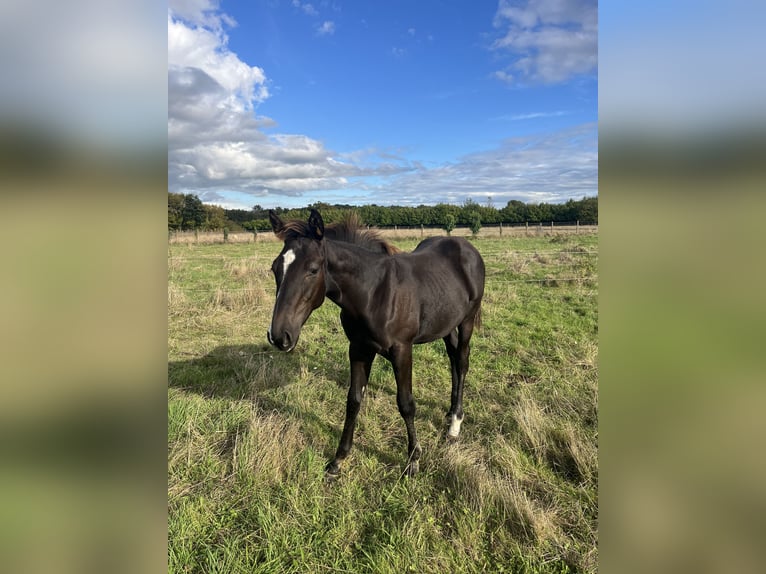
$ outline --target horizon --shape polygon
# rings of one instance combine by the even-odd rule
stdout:
[[[347,203],[328,203],[319,199],[313,202],[304,204],[287,207],[282,205],[268,206],[262,205],[257,203],[251,206],[237,207],[227,207],[203,201],[203,204],[221,207],[225,210],[232,211],[240,210],[245,211],[256,211],[256,206],[263,210],[275,210],[280,209],[285,211],[296,210],[308,210],[314,208],[321,210],[315,205],[322,204],[328,208],[334,209],[339,208],[351,208],[370,207],[374,206],[382,208],[411,208],[416,209],[420,207],[432,207],[440,205],[445,205],[459,207],[463,207],[472,201],[481,207],[500,210],[507,206],[512,199],[500,205],[495,205],[493,200],[491,205],[470,198],[458,203],[441,202],[431,203],[423,203],[416,205],[386,204],[370,203],[351,204]],[[570,197],[566,198],[561,201],[552,202],[538,201],[528,201],[516,200],[528,205],[538,205],[542,204],[559,205],[572,201],[576,202],[591,199],[598,199],[598,194],[586,195],[578,198]],[[167,192],[169,193],[181,193],[183,192]]]

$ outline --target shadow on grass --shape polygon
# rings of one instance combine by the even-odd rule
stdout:
[[[172,361],[168,363],[168,386],[196,393],[204,397],[240,400],[254,397],[257,392],[281,387],[297,380],[300,369],[300,360],[293,355],[279,353],[266,344],[256,345],[222,345],[204,356],[180,361]]]
[[[319,416],[320,410],[313,410],[302,402],[291,399],[290,393],[277,391],[297,381],[301,378],[301,357],[299,353],[282,353],[265,344],[221,345],[203,357],[168,362],[168,386],[208,398],[220,398],[232,400],[251,400],[262,412],[276,412],[299,423],[304,434],[311,436],[333,437],[323,446],[323,453],[328,459],[334,455],[343,425],[330,424],[325,418]],[[390,467],[404,466],[406,457],[406,442],[399,457],[356,441],[354,447]],[[340,370],[336,367],[329,369],[335,377],[334,389],[345,397],[348,386],[348,369]],[[354,464],[351,459],[345,464]]]

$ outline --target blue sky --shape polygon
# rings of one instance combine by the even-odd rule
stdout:
[[[231,207],[295,207],[315,202],[396,205],[463,203],[467,198],[501,207],[509,200],[559,202],[597,194],[597,2],[580,0],[364,2],[283,0],[236,2],[201,0],[170,0],[168,15],[168,174],[170,191],[198,194],[205,202]]]

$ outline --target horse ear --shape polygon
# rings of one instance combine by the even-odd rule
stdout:
[[[269,210],[269,218],[272,228],[273,232],[278,235],[282,231],[284,227],[284,223],[281,219],[273,210]]]
[[[309,228],[311,232],[315,239],[319,240],[323,239],[324,233],[324,223],[322,218],[319,212],[312,208],[308,221]]]

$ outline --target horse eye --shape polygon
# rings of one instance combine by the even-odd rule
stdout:
[[[309,270],[309,272],[311,275],[315,275],[318,273],[319,269],[318,267],[314,268],[310,268]]]

